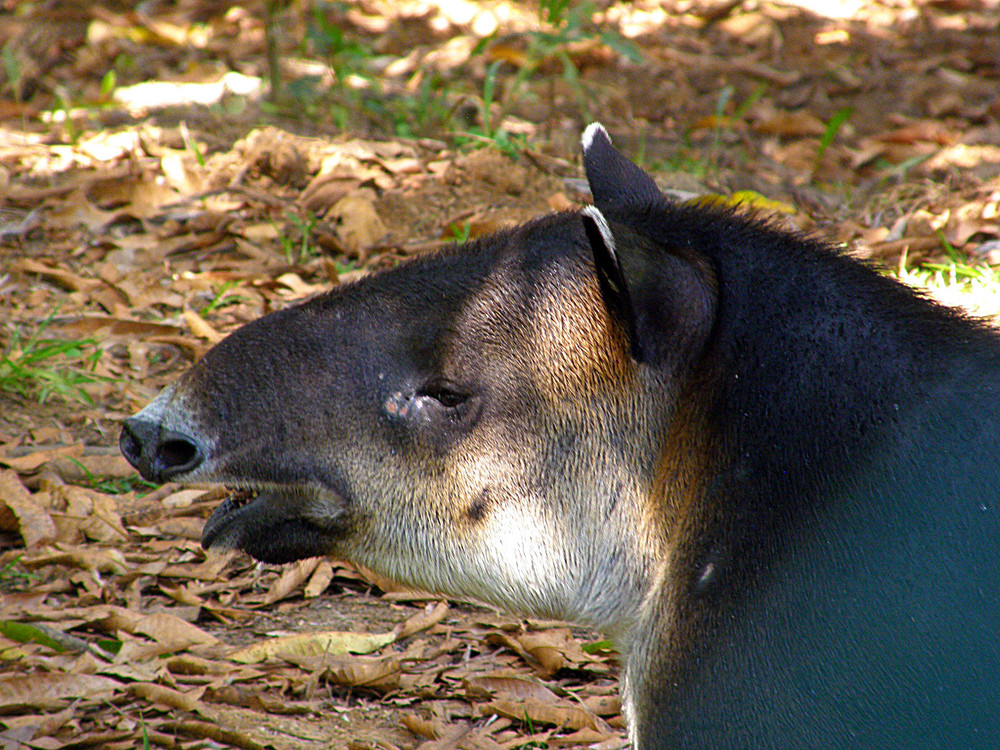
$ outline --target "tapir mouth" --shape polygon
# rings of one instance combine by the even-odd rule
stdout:
[[[216,508],[204,526],[201,541],[203,549],[240,549],[261,562],[279,564],[328,554],[333,544],[344,535],[346,502],[340,497],[328,492],[291,485],[287,486],[246,487],[232,488],[232,494]]]
[[[239,512],[260,497],[259,490],[249,488],[227,487],[231,493],[213,512],[204,526],[201,541],[203,548],[207,550],[214,546],[225,547],[233,545],[226,545],[226,526],[231,527],[240,521]]]

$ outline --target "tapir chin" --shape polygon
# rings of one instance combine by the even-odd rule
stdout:
[[[1000,748],[1000,335],[983,323],[935,303],[818,241],[786,232],[742,213],[671,202],[645,173],[618,152],[597,123],[583,133],[583,158],[595,205],[556,214],[377,273],[241,327],[123,426],[122,453],[149,480],[225,484],[235,489],[204,528],[204,547],[237,548],[274,564],[322,554],[355,561],[393,579],[535,616],[559,618],[606,631],[624,655],[623,693],[634,748]]]

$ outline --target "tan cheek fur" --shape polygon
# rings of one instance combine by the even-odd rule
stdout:
[[[460,329],[466,333],[461,346],[472,347],[488,357],[495,347],[497,360],[517,367],[505,373],[511,380],[530,379],[539,400],[534,411],[537,434],[511,436],[508,424],[482,427],[453,451],[432,501],[446,530],[444,559],[462,561],[451,582],[462,581],[464,593],[491,597],[492,602],[535,615],[572,615],[624,638],[648,583],[651,564],[663,547],[662,519],[649,506],[649,481],[639,467],[653,465],[653,445],[639,445],[631,459],[617,455],[620,443],[633,450],[634,435],[649,434],[648,425],[633,424],[641,413],[636,403],[636,367],[629,357],[624,337],[607,316],[595,278],[584,278],[540,288],[530,302],[532,315],[511,329],[508,318],[491,320],[512,296],[499,279],[467,307]],[[552,486],[538,488],[536,473],[548,442],[570,424],[579,442]],[[475,511],[484,491],[490,494],[480,519]],[[624,581],[620,589],[607,585],[610,580]],[[595,526],[594,517],[605,519]]]

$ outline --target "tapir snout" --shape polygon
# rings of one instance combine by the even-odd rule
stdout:
[[[234,489],[205,525],[204,546],[237,548],[276,563],[324,553],[361,563],[392,579],[538,616],[563,618],[606,630],[625,655],[625,701],[636,750],[671,748],[994,748],[1000,746],[1000,587],[1000,336],[991,328],[937,305],[824,245],[738,214],[670,202],[595,124],[584,133],[584,163],[596,205],[543,218],[480,241],[408,262],[254,322],[234,332],[122,428],[121,451],[148,480],[214,482]]]
[[[202,463],[205,453],[204,448],[195,437],[173,430],[165,429],[156,421],[137,416],[125,420],[119,440],[120,449],[125,458],[134,466],[147,481],[163,483],[175,476],[190,473]]]

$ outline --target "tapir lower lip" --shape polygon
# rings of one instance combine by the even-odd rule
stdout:
[[[203,529],[201,541],[202,547],[207,550],[211,548],[214,542],[224,535],[225,529],[239,522],[241,513],[248,506],[261,499],[260,493],[255,490],[237,489],[216,508],[208,519]]]
[[[217,508],[208,519],[203,530],[201,542],[203,548],[241,549],[259,561],[278,564],[328,554],[333,543],[344,534],[342,518],[347,504],[337,495],[327,492],[309,491],[297,486],[279,487],[255,489],[239,488]],[[318,522],[314,516],[295,512],[297,507],[315,509],[320,497],[328,512],[324,514],[324,523]]]

